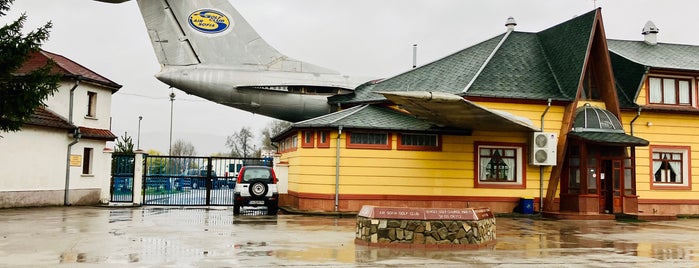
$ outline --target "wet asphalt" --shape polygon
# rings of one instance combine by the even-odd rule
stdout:
[[[497,243],[492,247],[474,250],[420,250],[373,248],[354,245],[355,218],[296,215],[265,216],[260,210],[234,217],[232,208],[138,207],[134,208],[76,207],[56,207],[52,208],[0,209],[0,267],[695,267],[699,266],[699,219],[655,222],[581,221],[561,221],[525,218],[497,218]]]

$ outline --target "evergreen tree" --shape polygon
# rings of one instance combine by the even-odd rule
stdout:
[[[48,38],[52,23],[48,22],[43,26],[25,35],[22,32],[23,26],[27,19],[26,14],[22,14],[17,20],[0,28],[0,132],[19,131],[24,123],[30,119],[35,109],[44,105],[44,101],[58,89],[60,75],[50,73],[54,62],[48,62],[44,67],[25,73],[17,72],[27,60],[31,53],[39,51],[41,46]],[[14,0],[0,0],[0,16],[5,16]]]
[[[134,154],[134,145],[132,141],[132,138],[125,133],[124,135],[118,138],[117,139],[115,146],[115,152],[118,153],[130,154]]]

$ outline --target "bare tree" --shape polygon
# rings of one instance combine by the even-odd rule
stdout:
[[[172,148],[171,155],[174,156],[193,156],[197,154],[196,150],[192,143],[184,140],[178,139],[173,143]]]
[[[285,130],[292,125],[292,123],[285,121],[275,119],[269,123],[262,131],[262,149],[267,151],[272,150],[276,150],[276,148],[272,145],[271,138]]]
[[[234,133],[228,137],[226,142],[226,146],[231,149],[231,157],[250,157],[259,156],[256,146],[253,141],[254,135],[249,127],[243,127],[238,131]]]

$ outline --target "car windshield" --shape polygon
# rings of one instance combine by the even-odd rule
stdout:
[[[250,168],[244,170],[242,181],[245,182],[257,181],[264,180],[271,180],[272,178],[270,170],[265,168]]]

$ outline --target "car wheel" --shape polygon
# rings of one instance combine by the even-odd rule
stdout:
[[[239,215],[240,213],[241,206],[239,205],[234,204],[234,210],[233,214],[235,215]]]
[[[191,184],[192,189],[197,189],[198,187],[197,181],[196,183],[194,180]]]
[[[268,191],[268,187],[265,183],[261,182],[255,182],[249,187],[249,191],[252,197],[262,197],[266,195]]]

